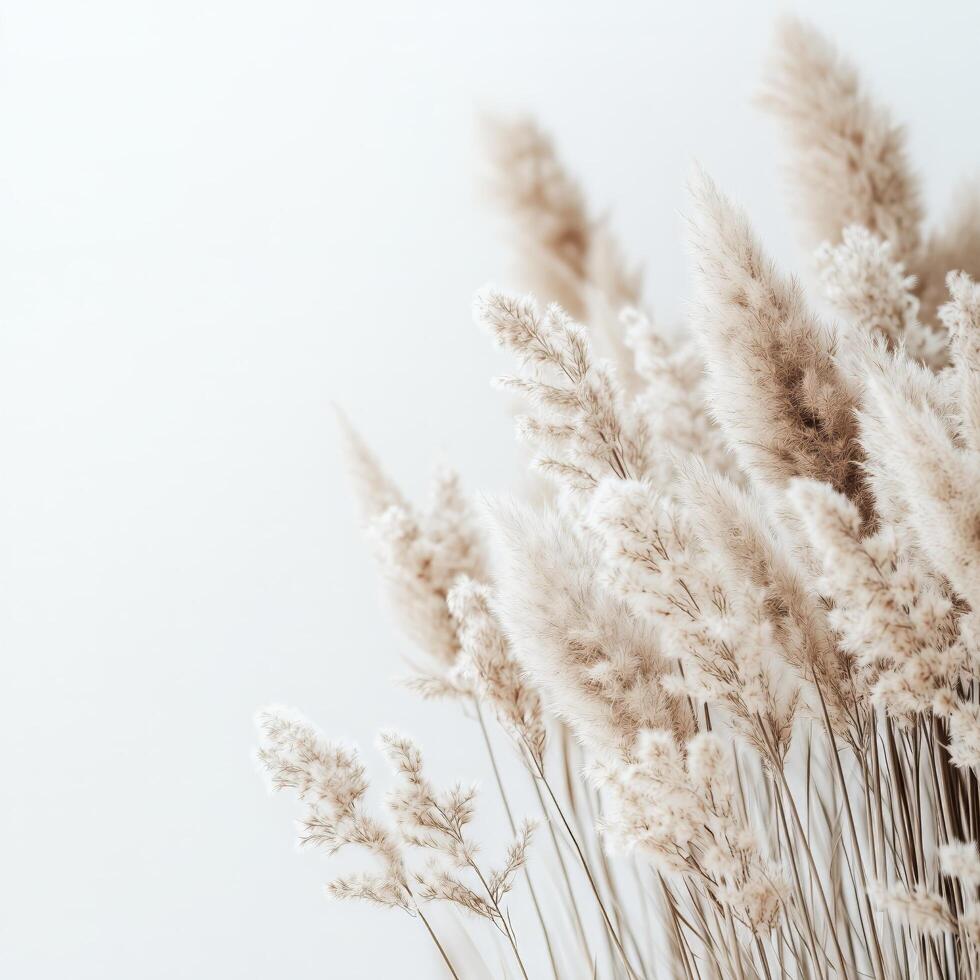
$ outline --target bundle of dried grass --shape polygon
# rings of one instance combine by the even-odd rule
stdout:
[[[975,198],[966,193],[945,232],[923,239],[921,203],[900,130],[824,38],[791,20],[778,33],[763,101],[785,125],[792,151],[791,173],[815,240],[823,287],[841,322],[818,321],[798,282],[774,269],[743,213],[702,173],[693,180],[692,242],[699,298],[690,337],[671,341],[640,308],[639,282],[539,128],[523,120],[490,127],[495,191],[513,222],[525,277],[543,301],[487,289],[475,301],[475,319],[518,361],[518,374],[501,383],[531,405],[517,425],[556,490],[546,506],[516,499],[492,501],[481,524],[455,473],[442,473],[426,509],[410,504],[345,421],[350,464],[382,573],[402,625],[424,656],[409,684],[426,697],[452,697],[480,725],[508,824],[503,862],[488,867],[473,839],[474,788],[435,788],[411,739],[387,732],[379,742],[397,777],[384,821],[369,811],[365,771],[355,750],[325,741],[306,721],[278,708],[262,714],[260,759],[276,788],[292,790],[305,803],[302,840],[328,848],[359,847],[375,867],[333,881],[330,893],[402,910],[419,919],[451,976],[467,976],[473,950],[445,940],[425,913],[433,901],[465,916],[474,937],[499,944],[495,975],[839,980],[980,977],[980,287],[970,277],[980,270]],[[520,765],[500,764],[486,720],[498,722]],[[545,833],[514,815],[528,783]]]

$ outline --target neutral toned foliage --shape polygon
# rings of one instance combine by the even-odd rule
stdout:
[[[413,739],[391,731],[378,739],[396,780],[382,806],[371,806],[366,769],[355,749],[324,739],[305,719],[278,707],[260,714],[260,761],[274,787],[299,797],[303,843],[362,852],[366,867],[331,882],[330,894],[402,910],[423,924],[442,969],[458,979],[482,965],[493,976],[840,980],[980,977],[980,290],[976,197],[964,193],[943,229],[929,236],[901,129],[825,37],[792,19],[778,28],[763,100],[782,123],[792,151],[790,174],[807,221],[829,321],[814,313],[820,300],[767,255],[745,212],[703,172],[692,178],[690,234],[697,297],[687,331],[669,333],[643,306],[639,279],[536,123],[497,120],[488,127],[492,189],[512,225],[526,295],[487,287],[474,300],[474,319],[516,362],[515,374],[497,382],[528,406],[516,423],[551,491],[531,499],[471,500],[453,470],[439,470],[428,505],[408,501],[346,419],[340,418],[353,482],[397,622],[421,654],[406,684],[426,698],[450,698],[480,730],[506,822],[495,861],[478,846],[475,785],[435,786]],[[425,913],[432,901],[453,913],[436,926]],[[517,799],[530,799],[541,820],[521,819]],[[451,940],[460,921],[472,942]]]

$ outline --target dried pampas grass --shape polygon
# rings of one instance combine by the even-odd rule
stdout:
[[[329,884],[331,895],[404,911],[422,925],[445,972],[469,976],[481,954],[492,975],[746,980],[980,977],[980,285],[977,197],[966,191],[941,231],[925,236],[922,205],[901,129],[826,39],[795,19],[779,28],[762,98],[789,137],[789,171],[816,255],[823,298],[839,319],[822,321],[800,283],[769,259],[743,211],[702,172],[692,179],[690,235],[698,295],[688,337],[672,338],[642,308],[640,280],[539,127],[525,120],[488,122],[490,189],[512,225],[522,278],[540,299],[487,287],[474,300],[474,318],[516,362],[516,372],[498,382],[528,405],[516,426],[554,490],[544,503],[512,498],[474,506],[455,472],[441,470],[427,505],[408,500],[342,416],[349,466],[389,600],[419,655],[407,684],[423,697],[451,699],[480,728],[506,820],[500,849],[477,847],[475,787],[432,783],[417,745],[403,733],[383,732],[378,743],[395,776],[385,802],[371,806],[366,768],[355,749],[326,740],[303,718],[277,707],[261,714],[259,759],[273,786],[299,797],[303,843],[360,852],[365,865]],[[494,726],[513,749],[509,765],[496,755]],[[472,941],[457,943],[456,918]]]

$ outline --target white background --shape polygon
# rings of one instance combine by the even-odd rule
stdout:
[[[648,273],[648,300],[661,316],[682,317],[688,292],[683,241],[684,178],[694,158],[746,205],[783,264],[805,270],[781,190],[774,128],[750,104],[777,4],[426,2],[86,2],[7,1],[0,6],[0,312],[0,443],[2,674],[0,681],[0,975],[13,978],[353,978],[438,975],[422,930],[406,917],[324,900],[325,858],[295,851],[289,801],[269,798],[252,762],[254,709],[270,700],[297,704],[327,731],[360,741],[375,772],[381,765],[370,743],[377,728],[394,723],[420,736],[439,778],[483,776],[476,741],[450,708],[424,706],[389,684],[406,650],[383,610],[341,468],[330,403],[343,405],[409,492],[422,494],[429,465],[442,455],[458,464],[472,488],[504,489],[518,466],[504,405],[486,381],[503,364],[469,320],[470,294],[486,280],[508,281],[502,230],[478,197],[477,109],[532,109],[555,134],[562,152]],[[840,2],[815,5],[813,18],[859,60],[875,88],[910,125],[911,147],[933,215],[980,160],[976,63],[980,8],[972,3]]]

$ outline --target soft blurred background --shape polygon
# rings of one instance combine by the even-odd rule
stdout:
[[[502,491],[520,467],[504,402],[487,381],[504,363],[470,321],[470,295],[485,281],[514,281],[500,224],[480,196],[479,110],[533,111],[647,275],[647,299],[659,316],[682,319],[689,294],[684,238],[685,177],[697,159],[747,208],[784,266],[806,272],[782,186],[774,125],[751,105],[778,3],[384,2],[50,2],[7,0],[0,10],[0,309],[1,613],[0,975],[12,978],[364,978],[439,975],[423,931],[405,916],[325,900],[326,859],[294,849],[291,802],[269,798],[252,760],[254,710],[270,700],[297,705],[328,732],[357,740],[383,787],[387,777],[371,742],[378,727],[396,724],[420,738],[439,779],[485,777],[476,730],[457,723],[455,707],[425,705],[391,683],[407,650],[385,614],[345,481],[330,403],[343,406],[398,479],[417,495],[440,457],[456,463],[473,489]],[[941,215],[954,186],[980,164],[976,66],[980,6],[969,3],[824,2],[797,6],[857,60],[874,89],[906,123],[932,216]]]

